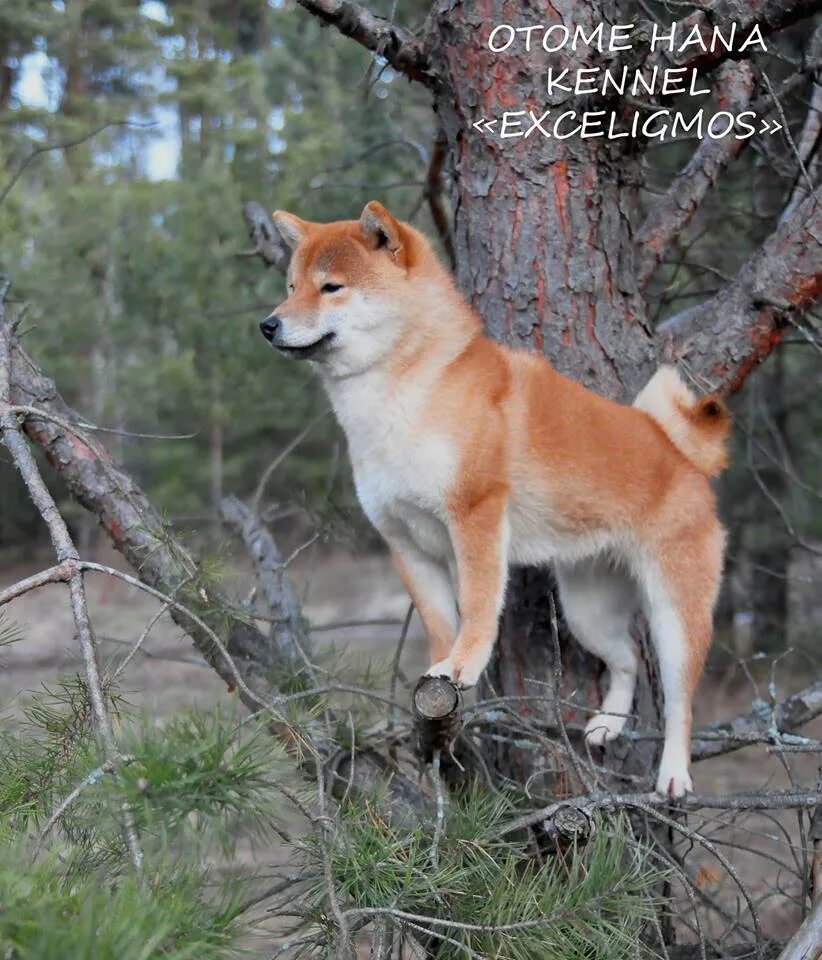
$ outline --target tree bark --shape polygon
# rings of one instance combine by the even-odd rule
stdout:
[[[632,229],[640,180],[635,151],[620,140],[606,147],[603,140],[528,138],[509,141],[476,132],[470,125],[479,118],[500,118],[506,110],[533,108],[537,114],[560,105],[565,94],[545,95],[545,72],[549,64],[555,68],[591,66],[582,50],[550,56],[542,52],[494,54],[485,44],[490,24],[507,22],[508,5],[502,0],[473,4],[439,0],[432,14],[428,42],[429,57],[436,74],[449,80],[435,90],[435,104],[450,146],[453,169],[457,281],[484,320],[489,334],[505,342],[545,353],[560,371],[610,397],[625,399],[637,391],[654,367],[654,351],[634,270]],[[573,4],[573,23],[589,29],[605,16],[609,4]],[[549,14],[541,22],[558,21]]]
[[[560,371],[611,399],[630,401],[661,359],[681,360],[693,374],[725,393],[733,392],[778,343],[793,311],[811,304],[822,293],[822,207],[819,188],[795,206],[734,280],[715,296],[654,332],[648,326],[642,291],[677,230],[686,223],[736,149],[734,144],[701,147],[635,236],[643,143],[630,139],[522,137],[511,142],[474,126],[475,121],[501,118],[506,111],[580,110],[590,106],[583,98],[545,86],[546,71],[598,66],[596,50],[584,46],[548,54],[540,46],[515,45],[502,53],[489,50],[488,38],[492,25],[512,22],[511,4],[501,0],[465,4],[457,0],[435,0],[422,39],[348,0],[299,0],[302,7],[430,88],[450,157],[457,283],[484,321],[488,333],[506,343],[544,353]],[[486,678],[496,695],[513,698],[544,696],[547,678],[562,701],[573,690],[580,708],[596,706],[598,664],[562,636],[559,646],[563,669],[560,680],[553,648],[546,643],[546,599],[552,587],[548,574],[523,570],[512,575],[496,655]],[[684,20],[685,31],[738,24],[742,35],[755,25],[766,35],[815,12],[815,0],[714,0]],[[625,22],[626,15],[620,0],[564,0],[548,6],[527,4],[520,22],[583,27]],[[638,37],[631,66],[685,64],[703,73],[740,56],[739,48],[703,55],[650,52]],[[717,97],[742,106],[752,93],[751,77],[745,65],[730,65],[720,75]],[[653,725],[657,710],[653,662],[646,657],[646,676],[640,682],[636,706],[644,725]],[[498,760],[509,776],[524,778],[539,760],[506,747]],[[647,767],[652,749],[609,750],[616,768]],[[254,239],[268,263],[281,259],[266,235]],[[630,115],[633,105],[610,102],[609,107]],[[530,714],[534,708],[520,698],[519,712]]]

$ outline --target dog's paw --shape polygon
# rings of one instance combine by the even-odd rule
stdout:
[[[693,784],[687,767],[677,768],[662,766],[660,770],[655,788],[657,793],[661,796],[675,799],[679,799],[693,791]]]
[[[451,656],[433,665],[426,671],[426,675],[432,677],[444,677],[450,680],[462,689],[467,689],[476,685],[486,663],[477,664],[470,661],[461,664]]]
[[[616,739],[621,733],[626,721],[625,717],[604,713],[599,713],[590,718],[585,728],[585,739],[590,746],[601,747],[607,742]]]

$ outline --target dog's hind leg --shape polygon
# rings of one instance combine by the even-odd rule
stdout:
[[[665,739],[656,788],[660,794],[680,797],[693,788],[689,771],[691,742],[692,698],[711,642],[713,609],[720,580],[724,534],[718,522],[711,518],[698,528],[694,525],[677,536],[669,534],[666,541],[644,565],[641,575],[645,603],[653,644],[657,653],[664,697]]]
[[[605,662],[610,674],[609,688],[599,711],[586,724],[586,738],[591,745],[599,746],[615,738],[621,733],[632,706],[638,669],[638,656],[630,632],[631,621],[640,603],[636,586],[627,573],[609,564],[605,558],[577,562],[573,564],[557,563],[556,570],[561,605],[567,623],[578,642]]]

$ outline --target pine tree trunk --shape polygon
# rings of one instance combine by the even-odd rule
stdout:
[[[644,323],[645,305],[634,278],[632,225],[637,198],[638,167],[628,139],[608,143],[603,139],[550,140],[538,135],[514,141],[477,133],[470,125],[481,118],[501,118],[505,110],[532,109],[539,115],[553,103],[545,96],[544,79],[547,57],[541,50],[522,55],[494,54],[477,43],[489,24],[511,22],[503,0],[472,4],[441,0],[435,11],[429,42],[437,72],[450,81],[436,92],[436,107],[449,144],[453,168],[457,281],[484,320],[487,332],[505,343],[542,352],[562,372],[602,394],[623,401],[631,398],[653,370],[653,349]],[[550,574],[529,570],[513,573],[495,661],[488,679],[497,696],[545,696],[554,674],[548,602]],[[563,636],[563,693],[589,709],[597,705],[600,663]],[[496,758],[507,774],[522,783],[541,761],[510,749]],[[590,27],[608,11],[597,12],[596,5],[579,2],[564,20]],[[654,701],[646,681],[638,695],[641,727],[655,726]],[[620,767],[646,767],[650,758],[622,748],[610,750]],[[522,21],[549,23],[543,9]],[[579,721],[585,715],[564,709],[565,719]],[[533,704],[519,706],[524,713],[538,712]],[[569,53],[580,68],[579,53]],[[565,66],[554,56],[552,66]]]

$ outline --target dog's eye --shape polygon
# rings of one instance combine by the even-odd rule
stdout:
[[[343,284],[337,284],[328,282],[324,284],[321,288],[321,293],[333,293],[338,291],[343,288]]]

